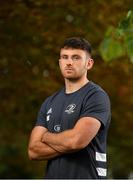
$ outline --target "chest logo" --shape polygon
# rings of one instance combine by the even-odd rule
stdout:
[[[67,114],[71,114],[75,111],[76,105],[75,104],[72,104],[68,105],[65,111]]]

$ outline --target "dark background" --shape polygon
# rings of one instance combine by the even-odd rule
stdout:
[[[108,143],[108,178],[127,178],[133,170],[133,158],[132,154],[133,148],[133,94],[133,78],[132,74],[133,70],[133,64],[126,55],[120,57],[108,62],[102,59],[99,49],[101,43],[105,37],[105,33],[110,26],[116,27],[122,18],[125,17],[129,9],[133,8],[133,0],[127,0],[46,0],[6,0],[0,2],[0,178],[42,178],[45,170],[46,162],[33,162],[28,159],[27,150],[28,142],[31,131],[36,121],[37,114],[40,107],[45,98],[63,86],[63,81],[58,67],[59,49],[65,38],[73,36],[80,36],[89,40],[93,47],[93,57],[95,61],[94,68],[88,73],[88,78],[102,86],[108,93],[110,97],[112,106],[112,120],[109,132]],[[111,53],[115,52],[114,48]]]

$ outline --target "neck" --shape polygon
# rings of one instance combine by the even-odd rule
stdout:
[[[65,83],[66,91],[67,94],[72,93],[78,90],[90,81],[86,78],[85,79],[81,79],[75,80],[65,79]]]

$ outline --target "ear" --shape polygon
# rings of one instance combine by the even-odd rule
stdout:
[[[87,67],[88,70],[92,68],[94,63],[94,60],[92,58],[88,58]]]

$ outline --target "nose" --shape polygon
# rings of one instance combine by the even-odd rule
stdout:
[[[73,60],[70,58],[68,58],[66,62],[67,65],[72,65],[73,64]]]

